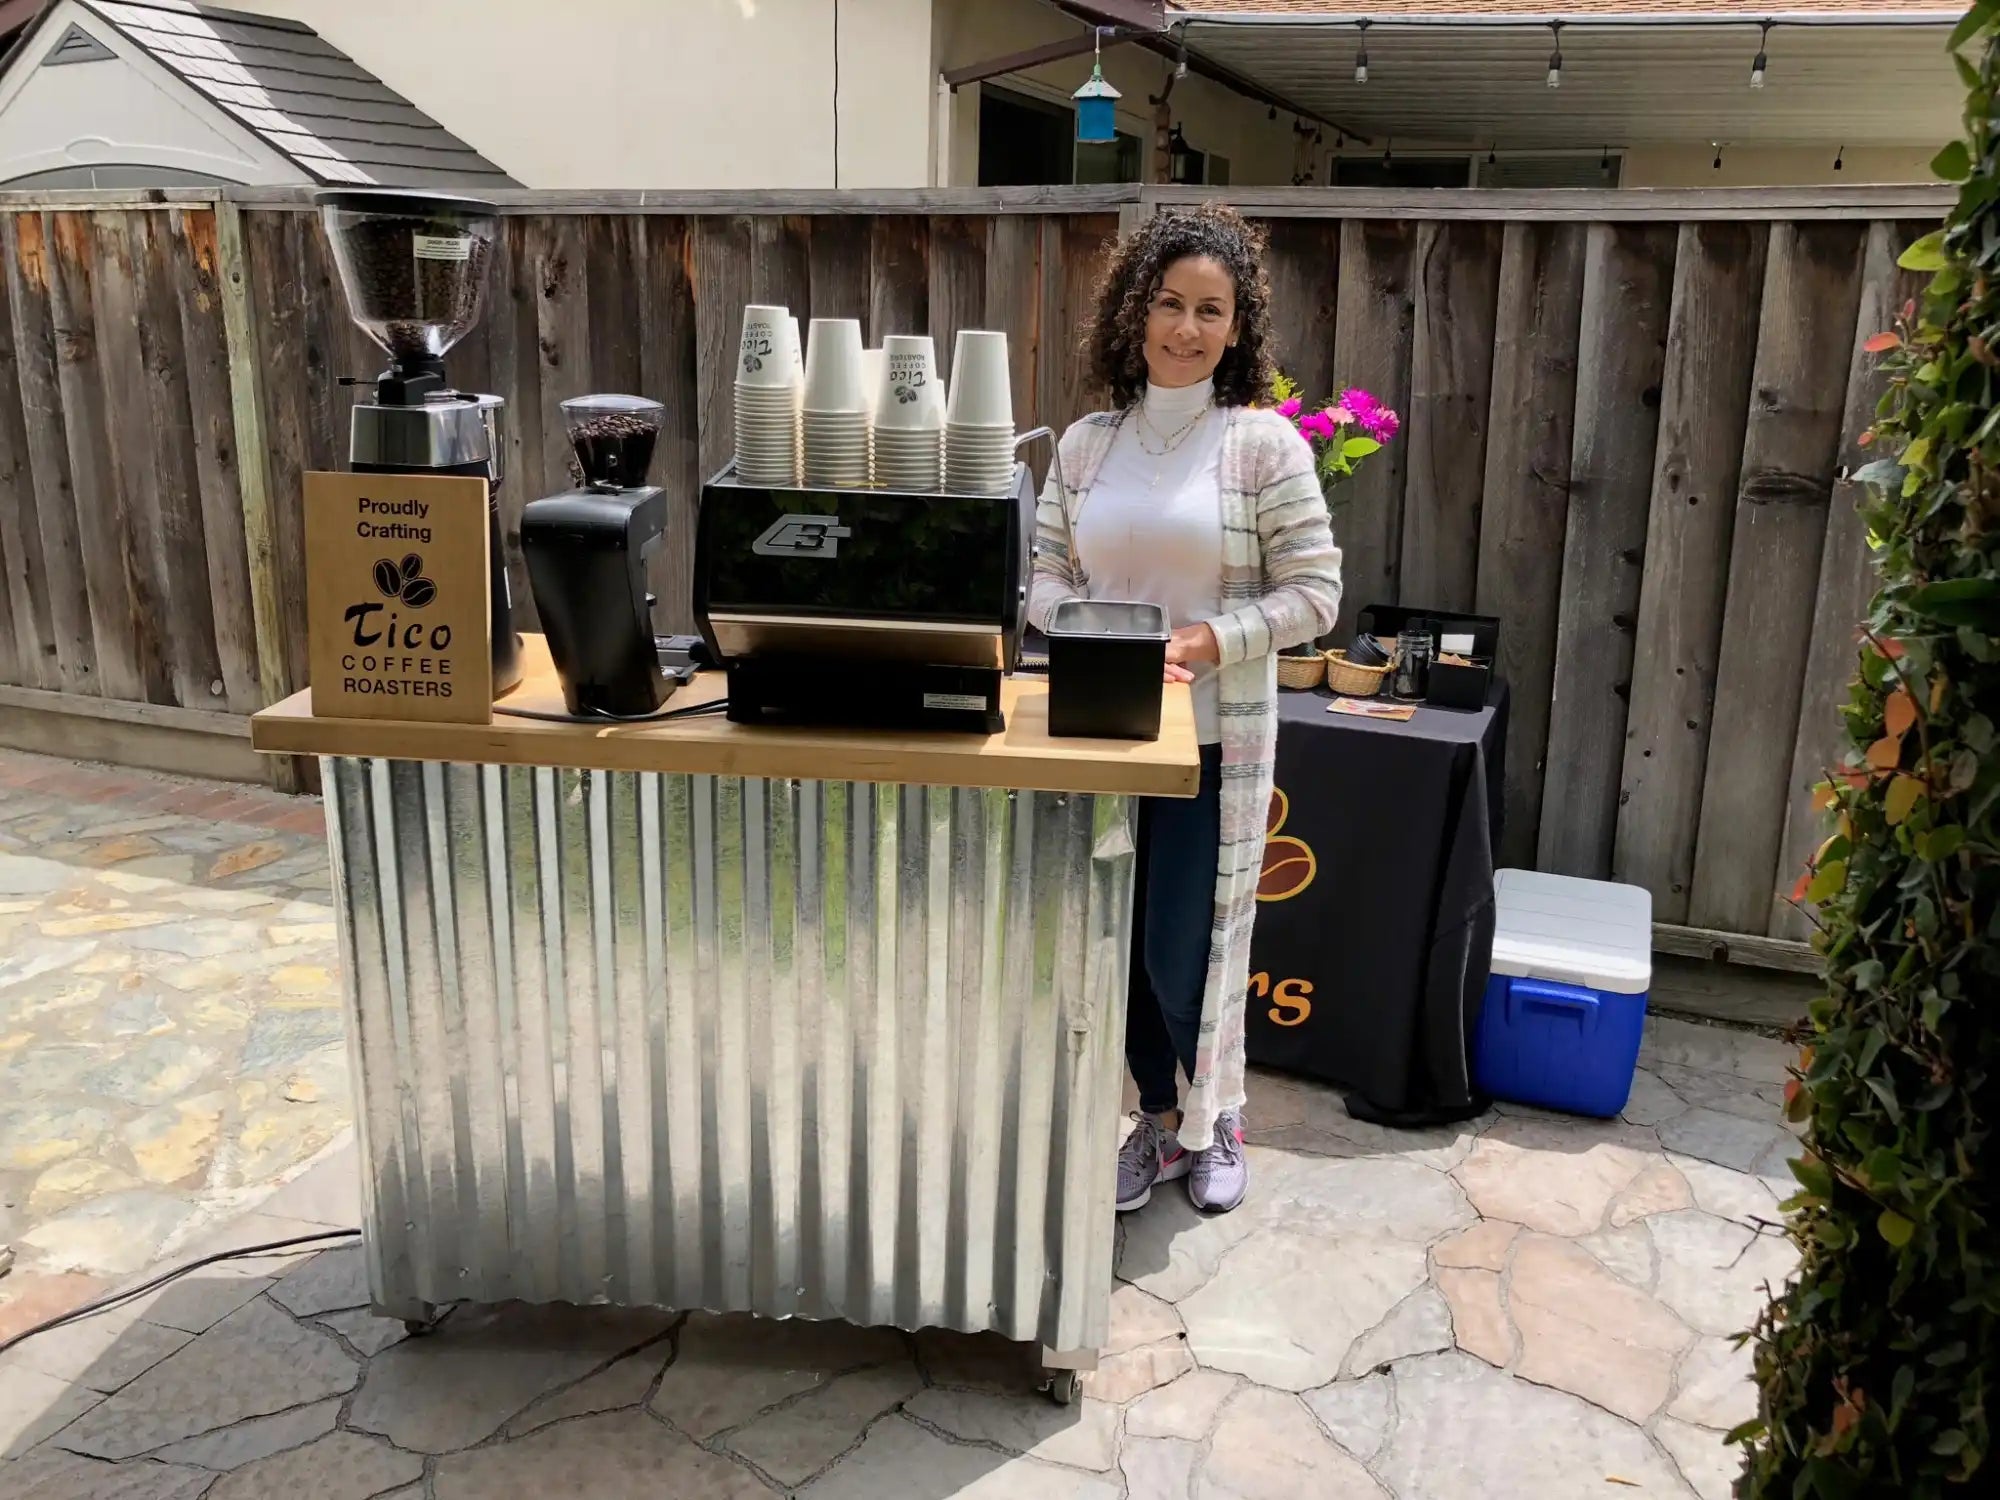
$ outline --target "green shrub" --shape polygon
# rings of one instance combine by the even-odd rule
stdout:
[[[1992,119],[2000,73],[2000,0],[1981,0],[1951,41],[1967,91],[1967,139],[1945,148],[1934,168],[1963,187],[1945,228],[1909,247],[1902,265],[1935,274],[1924,297],[1874,341],[1890,381],[1873,432],[1864,511],[1881,574],[1845,715],[1854,753],[1820,794],[1833,828],[1801,886],[1820,917],[1828,993],[1816,1003],[1787,1110],[1809,1126],[1788,1228],[1803,1252],[1800,1277],[1765,1313],[1756,1331],[1760,1416],[1736,1435],[1748,1448],[1738,1495],[1747,1498],[1967,1495],[1991,1480],[1992,1403],[2000,1397],[2000,1248],[1992,1132],[2000,1104],[2000,772],[2000,402],[2000,152]]]

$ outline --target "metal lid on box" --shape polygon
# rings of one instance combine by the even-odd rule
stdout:
[[[1649,991],[1651,974],[1651,894],[1641,887],[1517,869],[1503,869],[1495,872],[1496,922],[1491,973],[1575,985],[1609,993],[1640,994]]]

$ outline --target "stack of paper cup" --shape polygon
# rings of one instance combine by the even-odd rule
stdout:
[[[864,353],[858,319],[812,319],[806,348],[803,420],[803,479],[808,486],[851,488],[869,485],[869,425]]]
[[[999,331],[959,330],[955,344],[945,430],[945,489],[961,493],[1003,494],[1011,490],[1015,464],[1015,436],[1006,335]]]
[[[745,307],[736,376],[735,405],[737,476],[747,484],[794,487],[799,481],[800,411],[799,361],[796,349],[796,322],[782,306],[750,305]]]
[[[924,493],[937,492],[941,482],[942,437],[945,414],[943,387],[937,376],[934,343],[929,336],[888,336],[884,343],[884,368],[876,398],[873,434],[875,483],[884,488]]]

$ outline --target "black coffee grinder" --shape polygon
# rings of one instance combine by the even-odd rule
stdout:
[[[481,200],[417,192],[339,189],[316,194],[325,232],[353,320],[390,355],[390,366],[373,381],[373,396],[354,405],[350,427],[349,469],[361,473],[417,473],[482,477],[489,481],[489,563],[493,690],[497,698],[521,679],[521,640],[514,630],[498,503],[502,480],[501,397],[455,391],[446,381],[442,356],[475,325],[483,312],[497,229],[496,209]]]
[[[650,615],[655,600],[646,587],[646,559],[665,537],[668,497],[663,489],[645,483],[665,410],[660,403],[636,396],[594,395],[564,401],[561,406],[574,452],[579,488],[532,501],[523,509],[522,543],[535,603],[569,713],[580,717],[639,718],[657,711],[676,685],[664,672]]]

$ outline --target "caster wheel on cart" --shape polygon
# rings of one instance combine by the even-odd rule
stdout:
[[[1073,1370],[1046,1370],[1041,1390],[1057,1405],[1066,1407],[1075,1404],[1080,1390],[1080,1372]]]
[[[442,1320],[444,1310],[427,1307],[423,1316],[403,1319],[403,1325],[407,1335],[412,1338],[428,1336],[436,1330]]]

